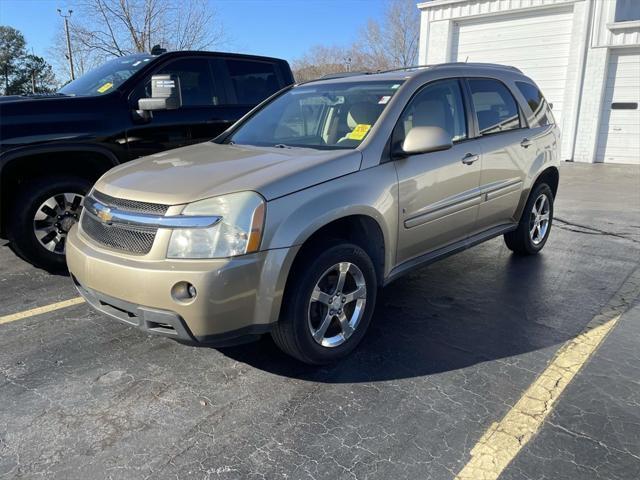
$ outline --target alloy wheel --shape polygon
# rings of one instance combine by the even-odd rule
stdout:
[[[82,208],[83,195],[75,193],[60,193],[49,198],[44,202],[40,206],[36,212],[33,222],[33,230],[37,239],[42,246],[53,253],[64,255],[65,251],[67,234],[73,225],[78,221]]]
[[[536,200],[533,205],[530,218],[529,229],[530,238],[533,244],[537,246],[545,239],[549,228],[550,220],[550,203],[546,194],[542,193]]]
[[[367,298],[367,287],[364,275],[358,266],[349,262],[342,262],[334,265],[323,273],[313,290],[308,309],[308,325],[313,339],[319,344],[325,347],[337,347],[347,341],[356,330],[364,314]]]

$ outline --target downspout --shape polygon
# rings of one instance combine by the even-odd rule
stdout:
[[[593,0],[587,0],[587,10],[583,24],[583,29],[584,35],[580,53],[581,59],[578,70],[579,82],[576,98],[577,106],[574,110],[572,121],[573,127],[572,134],[570,155],[567,161],[574,161],[575,150],[577,141],[578,129],[578,125],[580,114],[585,77],[587,57],[591,39],[592,29],[593,5]]]

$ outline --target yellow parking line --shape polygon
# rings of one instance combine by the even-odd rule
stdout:
[[[524,446],[539,429],[553,408],[556,401],[575,376],[591,356],[595,352],[629,306],[640,294],[640,268],[637,268],[628,278],[601,313],[592,319],[582,332],[576,337],[566,342],[558,351],[549,365],[525,392],[514,406],[499,423],[493,423],[471,451],[471,459],[457,475],[456,480],[496,480]]]
[[[12,314],[0,317],[0,325],[37,315],[69,307],[75,305],[83,303],[84,299],[80,297],[75,298],[55,303]]]

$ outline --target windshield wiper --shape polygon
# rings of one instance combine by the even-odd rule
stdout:
[[[275,143],[274,148],[284,148],[289,149],[294,148],[294,147],[284,144],[276,144]]]

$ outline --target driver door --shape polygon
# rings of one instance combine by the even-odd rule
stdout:
[[[400,263],[466,238],[473,229],[477,218],[480,199],[480,189],[481,155],[475,148],[475,140],[469,140],[470,130],[466,114],[460,81],[456,79],[446,79],[427,84],[414,96],[405,109],[394,131],[392,141],[394,146],[403,141],[410,129],[419,126],[439,126],[451,135],[453,147],[447,150],[414,155],[395,161],[399,184],[399,196],[400,218],[398,237],[397,262]]]
[[[161,151],[204,141],[213,138],[226,129],[230,123],[213,120],[216,114],[217,105],[221,103],[222,87],[214,82],[209,59],[205,57],[193,57],[173,60],[163,66],[152,74],[175,74],[180,78],[182,101],[182,107],[174,110],[154,111],[151,119],[147,121],[140,121],[127,132],[127,141],[129,148],[129,155],[131,159]],[[131,96],[132,108],[137,108],[137,99],[151,95],[148,87],[150,80],[150,75],[134,91]]]

